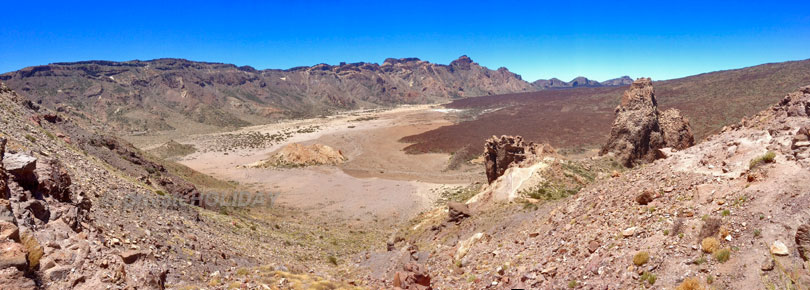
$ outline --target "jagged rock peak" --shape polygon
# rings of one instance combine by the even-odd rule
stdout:
[[[631,84],[630,88],[623,94],[620,105],[616,109],[616,115],[608,141],[600,151],[600,155],[613,154],[624,166],[631,167],[640,162],[649,162],[661,156],[658,151],[660,148],[670,147],[680,150],[694,145],[694,138],[692,134],[688,119],[684,118],[677,109],[670,109],[662,113],[658,110],[651,78],[639,78]]]
[[[637,109],[641,106],[651,106],[657,108],[657,102],[654,95],[654,89],[650,78],[639,78],[633,82],[628,90],[624,92],[621,102],[621,107],[628,110]]]

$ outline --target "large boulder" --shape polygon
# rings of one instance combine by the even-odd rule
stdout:
[[[692,146],[694,142],[688,120],[682,117],[679,111],[673,108],[663,113],[658,111],[652,81],[648,78],[641,78],[636,80],[622,96],[621,103],[615,110],[616,115],[608,141],[601,149],[600,155],[613,153],[620,162],[629,168],[640,162],[650,162],[656,158],[658,149],[668,147],[682,149]]]
[[[13,153],[5,152],[2,162],[5,170],[19,183],[24,186],[31,186],[36,185],[37,181],[35,173],[37,158],[24,153]]]
[[[485,167],[488,183],[494,182],[498,177],[502,176],[509,167],[535,161],[541,157],[544,153],[552,153],[555,151],[551,146],[532,143],[533,142],[526,143],[521,136],[504,136],[498,137],[494,136],[485,142],[484,151]]]

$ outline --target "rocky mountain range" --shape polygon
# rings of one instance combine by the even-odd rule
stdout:
[[[628,76],[623,76],[619,78],[612,79],[600,82],[580,76],[575,78],[568,82],[560,81],[562,80],[555,78],[547,79],[542,79],[532,82],[533,86],[539,89],[562,89],[566,88],[589,87],[623,86],[630,85],[634,80]]]
[[[102,123],[127,134],[190,128],[215,129],[265,123],[280,118],[312,117],[346,110],[376,108],[405,104],[441,103],[461,98],[563,88],[614,86],[629,85],[632,81],[628,76],[599,83],[580,76],[569,82],[552,79],[530,83],[503,67],[494,70],[481,66],[465,55],[446,65],[432,63],[415,58],[387,59],[382,63],[341,63],[337,65],[320,64],[308,67],[297,67],[285,70],[275,69],[257,70],[249,66],[237,66],[230,64],[197,62],[181,59],[160,59],[145,61],[89,61],[52,64],[30,67],[0,75],[0,80],[23,96],[52,109],[72,107],[89,119],[100,119]]]
[[[311,67],[298,67],[285,70],[257,70],[248,66],[238,67],[230,64],[195,62],[181,59],[164,59],[125,62],[95,61],[60,63],[31,67],[1,75],[0,80],[22,95],[50,108],[69,106],[119,129],[131,132],[141,131],[168,130],[193,124],[212,127],[229,127],[260,123],[280,117],[309,117],[342,110],[370,108],[403,104],[417,104],[443,102],[459,98],[537,90],[533,86],[505,68],[494,70],[481,66],[465,55],[447,65],[435,64],[415,58],[387,59],[381,64],[371,63],[342,63],[338,65],[319,64]]]

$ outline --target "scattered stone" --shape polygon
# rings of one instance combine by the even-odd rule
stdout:
[[[638,228],[636,227],[631,227],[622,231],[622,233],[623,237],[628,238],[626,237],[631,237],[635,235]]]
[[[785,256],[789,255],[789,250],[785,244],[780,241],[774,241],[770,248],[772,254],[780,256]]]
[[[594,253],[600,246],[600,244],[598,241],[594,240],[593,240],[589,242],[588,246],[588,250],[590,253]]]

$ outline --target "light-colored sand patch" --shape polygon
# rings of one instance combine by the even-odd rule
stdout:
[[[299,208],[309,212],[362,221],[399,221],[407,219],[430,207],[437,197],[435,188],[448,184],[465,184],[482,178],[482,172],[445,171],[450,156],[446,154],[407,154],[401,150],[409,144],[398,142],[403,137],[451,124],[444,117],[446,113],[432,111],[430,106],[412,106],[392,110],[350,114],[325,118],[311,119],[243,128],[234,133],[248,133],[255,132],[272,134],[286,128],[318,126],[318,131],[296,134],[283,141],[264,148],[241,148],[227,151],[205,151],[205,144],[223,133],[191,136],[178,142],[196,144],[202,149],[181,159],[180,163],[199,171],[221,179],[235,181],[256,189],[280,193],[277,202],[281,205]],[[345,163],[335,166],[319,166],[280,169],[268,168],[244,168],[244,166],[266,159],[284,146],[293,143],[326,145],[341,151],[347,159]]]

